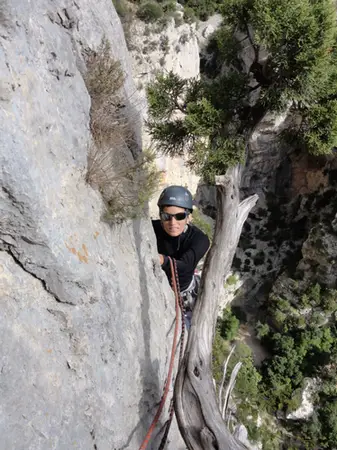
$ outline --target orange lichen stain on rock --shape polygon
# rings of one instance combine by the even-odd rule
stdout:
[[[94,233],[94,239],[98,239],[96,238],[98,237],[100,233],[97,231]]]
[[[87,248],[85,244],[82,244],[82,248],[84,252],[85,255],[88,256],[88,252]]]
[[[77,250],[73,242],[73,236],[76,240],[76,234],[73,234],[68,240],[68,242],[65,242],[65,245],[70,252],[78,257],[79,261],[87,264],[88,262],[88,254],[89,256],[88,250],[85,244],[82,244],[81,250]]]
[[[83,255],[79,252],[78,251],[77,257],[78,255],[78,260],[79,258],[80,262],[83,262],[87,264],[88,263],[88,259],[87,256]]]
[[[50,353],[52,352],[52,349],[47,349],[47,352]]]
[[[66,241],[65,244],[68,250],[75,255],[76,255],[77,251],[76,251],[75,247],[70,246]]]

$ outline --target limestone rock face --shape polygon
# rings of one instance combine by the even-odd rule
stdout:
[[[121,61],[127,77],[124,88],[130,101],[125,107],[134,115],[141,109],[141,103],[130,99],[135,90],[131,75],[130,63],[120,23],[111,1],[38,0],[31,2],[14,1],[2,3],[0,17],[0,158],[1,162],[0,217],[0,295],[1,303],[0,326],[1,342],[0,346],[1,450],[89,449],[96,448],[102,450],[138,448],[154,415],[154,409],[161,396],[172,337],[170,332],[174,316],[174,302],[166,279],[157,263],[154,232],[148,219],[113,227],[101,221],[103,209],[100,195],[85,183],[89,134],[90,99],[82,77],[85,66],[82,54],[87,48],[96,49],[104,36],[110,41],[112,54]],[[135,131],[141,137],[140,120],[135,122]],[[169,448],[181,448],[177,441],[172,441]]]
[[[304,382],[304,387],[301,393],[301,403],[299,407],[294,411],[287,414],[286,418],[289,420],[306,420],[310,418],[314,412],[313,395],[317,392],[319,385],[319,379],[313,379],[307,378]]]

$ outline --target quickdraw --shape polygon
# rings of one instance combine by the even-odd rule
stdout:
[[[154,418],[142,443],[139,450],[145,450],[149,443],[150,439],[164,407],[172,377],[175,355],[175,350],[177,346],[179,327],[179,309],[181,312],[181,335],[179,355],[178,366],[178,371],[182,359],[184,348],[185,323],[184,320],[184,308],[182,299],[181,297],[176,260],[169,257],[171,272],[171,282],[175,297],[175,305],[176,319],[173,339],[168,373],[160,403]],[[165,430],[158,450],[163,450],[165,446],[169,431],[172,422],[174,411],[173,397],[170,402],[169,413],[169,417],[165,425]]]

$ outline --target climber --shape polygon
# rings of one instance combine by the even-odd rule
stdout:
[[[181,186],[169,186],[163,190],[158,201],[160,220],[153,220],[152,223],[157,239],[157,247],[161,266],[170,280],[171,274],[168,256],[176,259],[180,289],[187,312],[191,312],[194,306],[200,281],[200,277],[194,274],[197,264],[207,251],[210,244],[208,237],[198,228],[188,222],[193,209],[192,200],[192,196],[188,189]]]

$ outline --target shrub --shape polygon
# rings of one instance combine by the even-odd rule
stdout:
[[[185,7],[184,10],[184,19],[186,23],[191,24],[195,22],[197,22],[197,18],[195,14],[193,9],[189,7]]]
[[[94,110],[98,109],[103,103],[107,103],[107,99],[117,97],[120,90],[124,83],[124,74],[119,61],[114,60],[111,56],[110,51],[110,43],[104,38],[97,51],[89,51],[86,60],[87,68],[87,72],[85,76],[85,82],[92,101],[94,103],[93,108]]]
[[[169,17],[164,15],[164,16],[159,19],[156,23],[156,25],[154,31],[154,32],[158,34],[164,31],[165,27],[166,28],[169,21]]]
[[[220,319],[219,324],[219,328],[220,334],[224,339],[229,341],[233,340],[236,336],[238,332],[240,324],[239,320],[233,315],[229,307],[228,309],[224,309],[222,319]]]
[[[145,151],[139,155],[137,159],[121,166],[120,169],[115,167],[115,178],[109,177],[109,183],[105,192],[106,202],[106,207],[105,220],[113,223],[136,218],[144,213],[144,207],[156,190],[161,178],[161,173],[156,169],[155,162],[155,154],[149,151]]]
[[[176,11],[176,2],[174,1],[169,1],[163,4],[163,11],[166,13],[172,13]]]
[[[196,16],[202,20],[206,20],[213,14],[217,11],[219,11],[219,7],[222,2],[224,1],[220,0],[186,0],[184,1],[185,9],[190,8]]]
[[[238,280],[236,275],[230,275],[226,280],[226,285],[229,286],[234,285],[236,284]]]
[[[256,325],[256,332],[258,339],[262,339],[265,337],[267,337],[270,332],[270,328],[268,324],[264,323],[261,323],[259,320]]]
[[[130,10],[127,4],[124,0],[113,0],[113,3],[115,7],[116,11],[120,18],[124,18],[128,15]]]
[[[155,153],[145,152],[140,154],[134,160],[131,150],[135,145],[132,125],[124,112],[124,99],[121,91],[124,81],[124,75],[119,62],[113,59],[110,54],[110,47],[108,41],[104,40],[98,50],[89,52],[87,59],[87,72],[85,76],[86,86],[91,97],[90,126],[93,139],[89,149],[86,181],[99,190],[102,196],[106,209],[105,218],[110,221],[117,222],[138,216],[142,211],[144,205],[154,192],[158,184],[160,175],[154,164]]]
[[[162,17],[164,13],[163,8],[160,4],[153,2],[149,1],[141,5],[140,6],[137,12],[137,17],[147,23],[154,22],[161,18]]]
[[[224,340],[217,329],[216,331],[213,343],[212,354],[212,372],[213,376],[217,383],[221,383],[220,382],[222,378],[223,368],[223,363],[230,351],[229,343]]]

